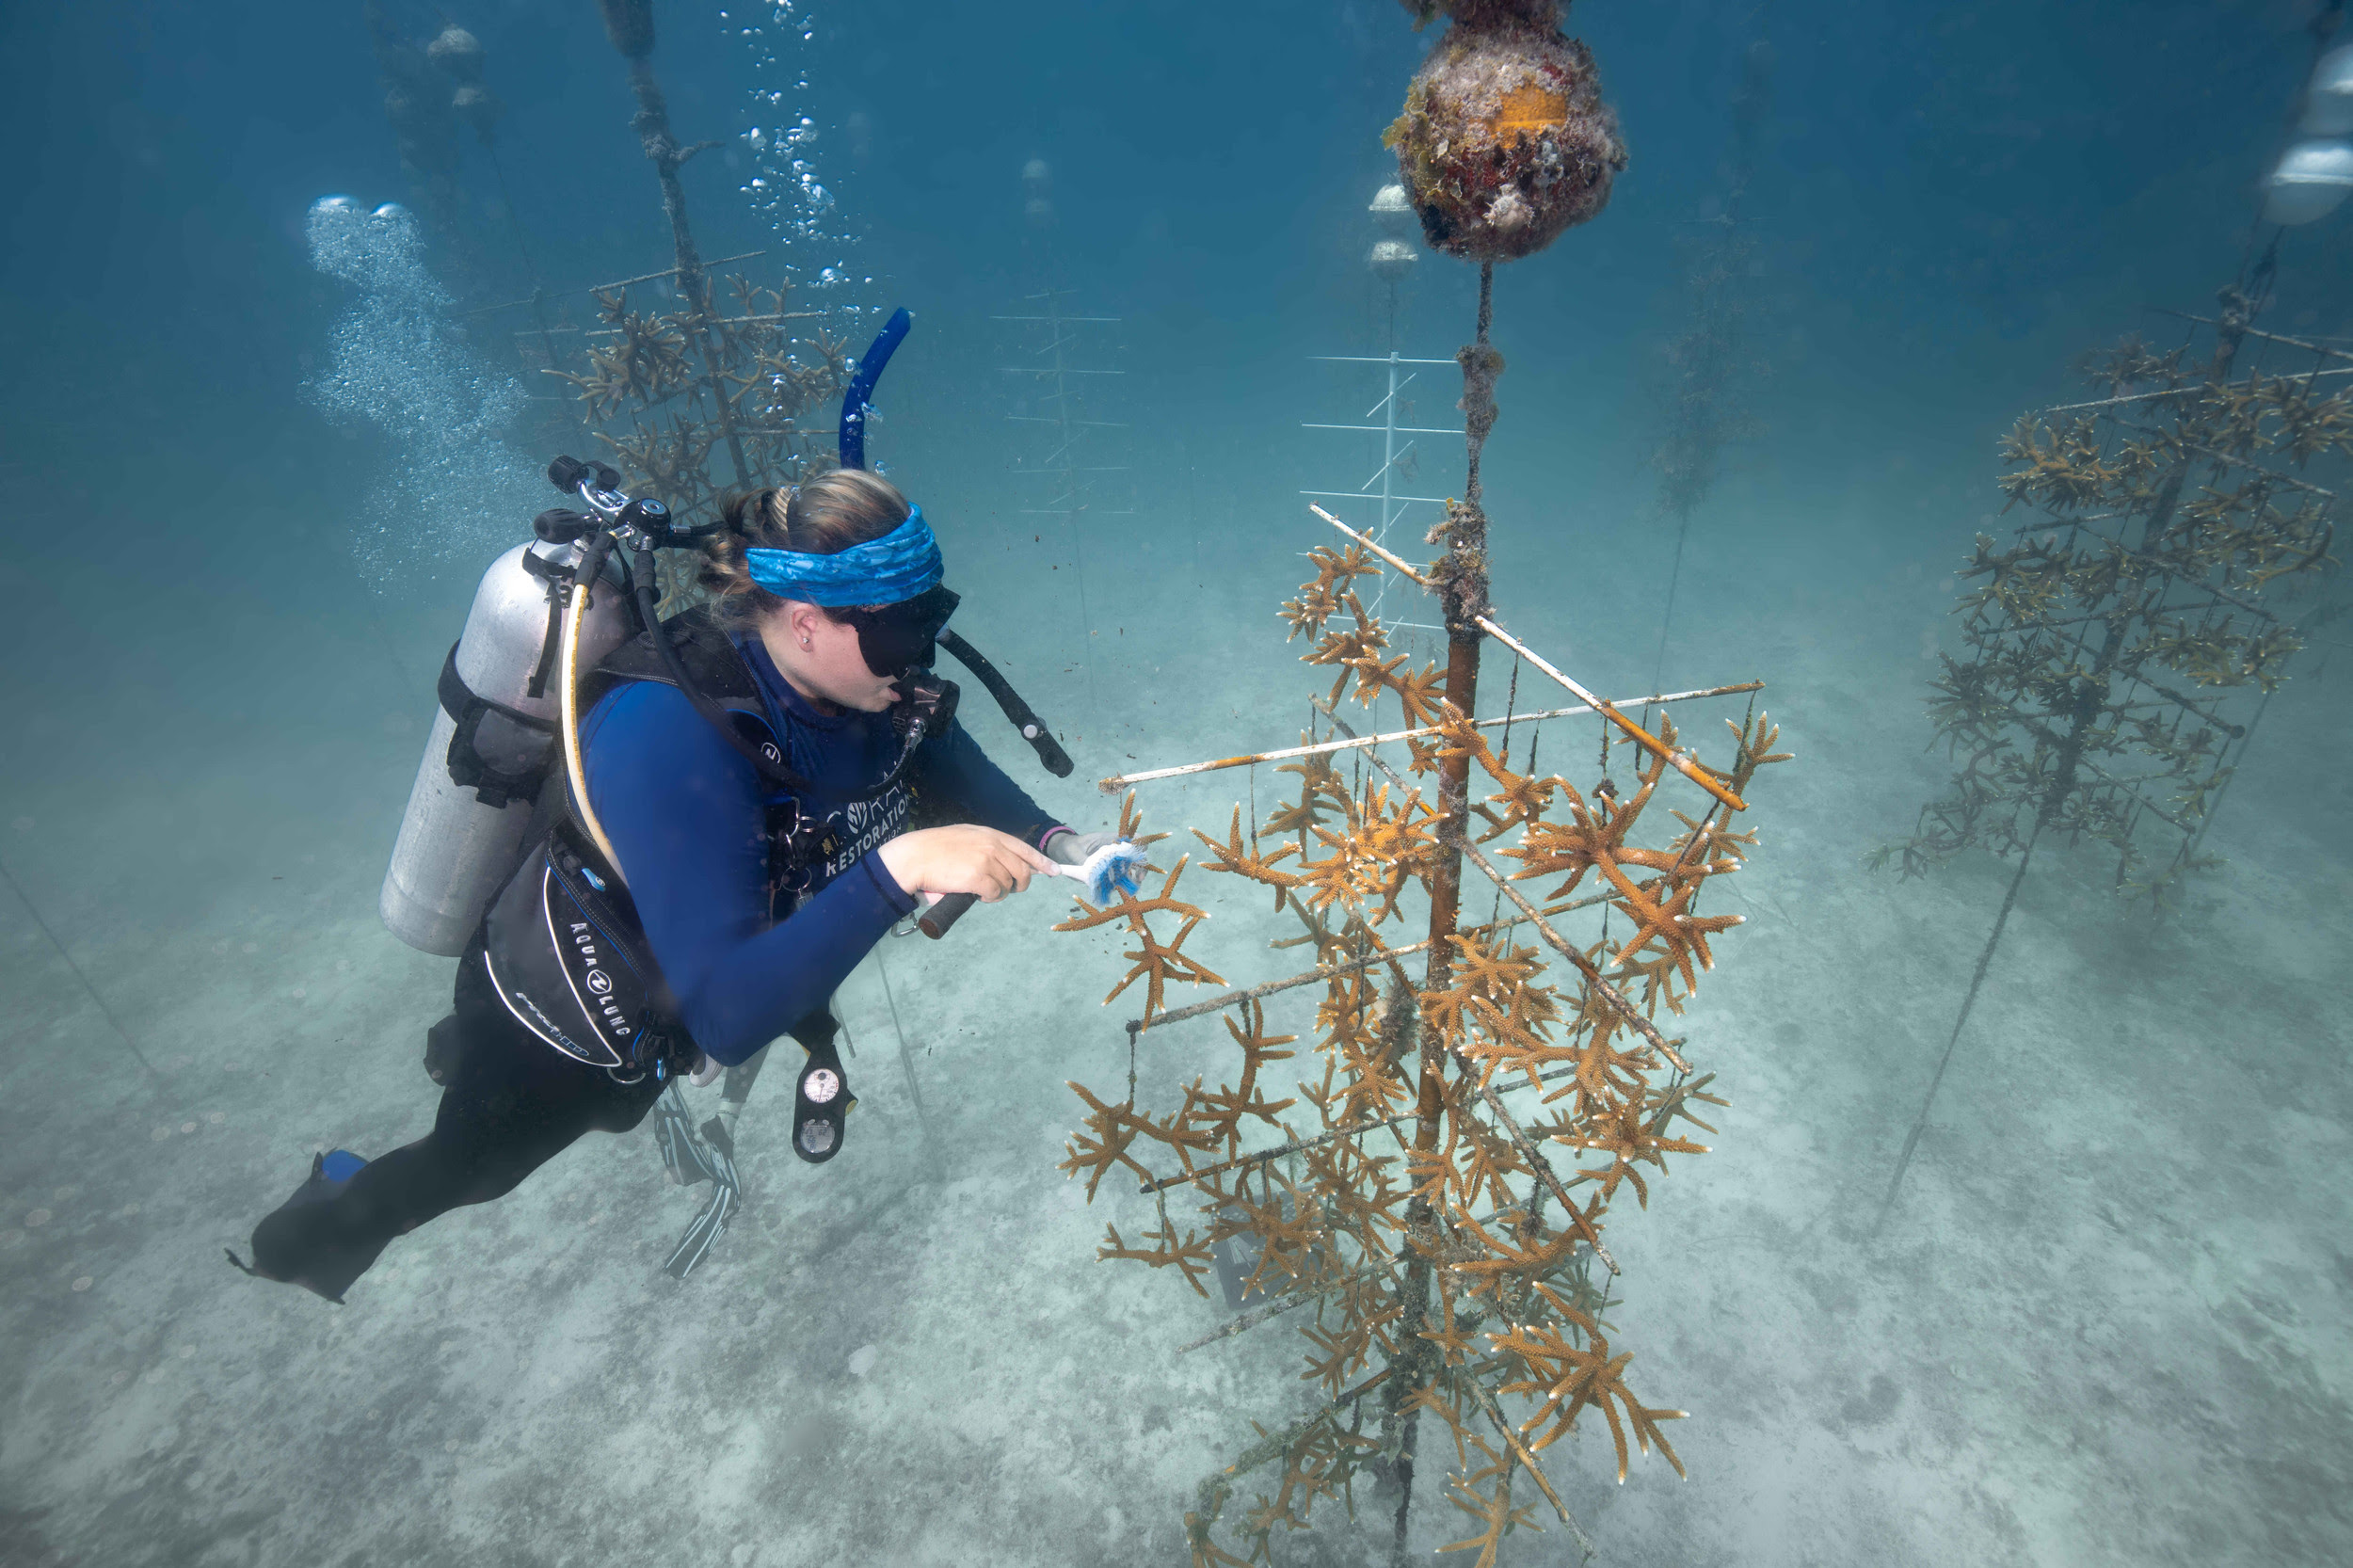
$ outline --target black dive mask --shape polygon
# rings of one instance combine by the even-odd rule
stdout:
[[[832,610],[831,616],[855,627],[863,661],[877,677],[895,679],[914,668],[928,668],[934,661],[937,636],[961,600],[958,595],[942,585],[936,585],[910,599],[877,607],[848,607]]]

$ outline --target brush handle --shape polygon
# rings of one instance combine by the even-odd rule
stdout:
[[[918,928],[934,940],[944,936],[952,926],[979,901],[976,895],[966,893],[950,893],[941,896],[930,904],[917,919]]]

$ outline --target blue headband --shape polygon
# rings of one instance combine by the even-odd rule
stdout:
[[[936,537],[918,506],[911,504],[907,520],[887,535],[834,553],[808,553],[768,548],[747,548],[745,553],[750,574],[759,586],[779,596],[829,607],[889,604],[914,598],[941,583],[944,568]]]

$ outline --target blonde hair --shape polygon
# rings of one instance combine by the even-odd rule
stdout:
[[[744,629],[779,609],[785,601],[753,581],[744,552],[747,548],[777,549],[810,554],[833,554],[888,534],[906,520],[911,505],[891,482],[865,470],[833,469],[795,488],[771,488],[731,494],[722,508],[723,527],[704,541],[698,582],[712,596],[712,611],[723,625]],[[827,618],[840,618],[827,608]]]

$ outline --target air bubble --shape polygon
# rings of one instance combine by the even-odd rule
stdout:
[[[500,436],[522,412],[526,398],[512,377],[493,371],[446,330],[450,296],[425,264],[424,232],[414,215],[393,202],[364,214],[356,202],[328,200],[313,205],[306,231],[314,268],[355,287],[357,294],[328,332],[325,370],[305,387],[311,401],[335,419],[376,427],[394,438],[389,473],[360,504],[355,545],[363,575],[384,592],[402,591],[418,577],[462,562],[470,572],[509,542],[512,518],[533,513],[544,486],[536,465],[506,447]]]

